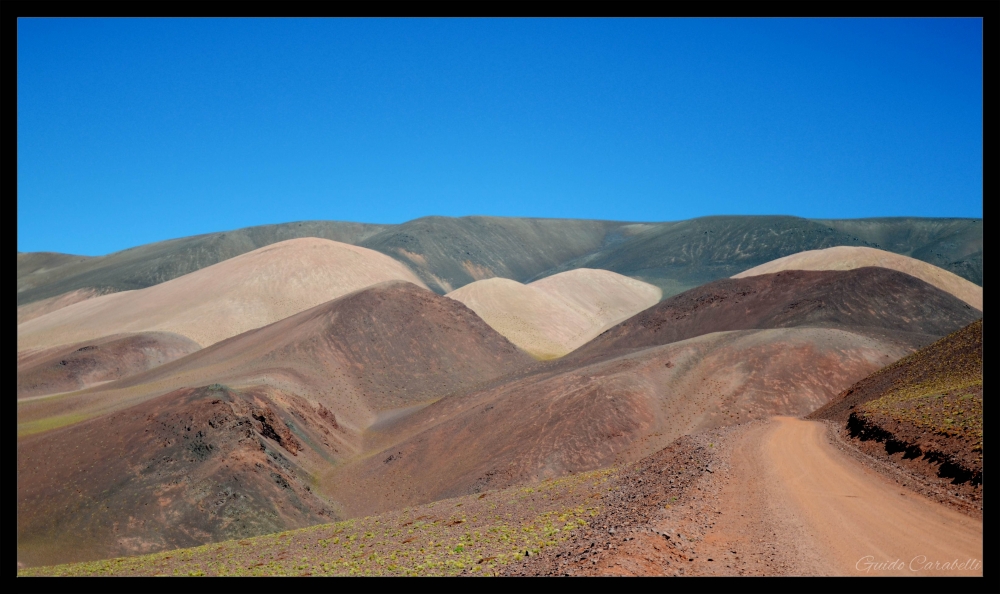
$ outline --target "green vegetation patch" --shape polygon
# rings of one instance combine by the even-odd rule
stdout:
[[[19,423],[17,427],[17,436],[18,438],[59,428],[77,423],[87,419],[92,415],[85,414],[67,414],[43,418],[38,420]]]
[[[979,320],[882,370],[879,374],[887,374],[896,369],[897,378],[883,396],[860,406],[858,413],[867,420],[877,422],[878,416],[910,424],[940,435],[963,438],[981,458],[983,433],[983,406],[982,397],[983,375],[982,340],[983,321]]]
[[[860,406],[861,415],[870,420],[879,414],[899,422],[906,422],[942,435],[959,437],[970,443],[973,451],[982,453],[983,428],[982,380],[950,381],[944,379],[898,388],[878,399]]]
[[[177,576],[227,576],[456,575],[462,573],[493,576],[499,566],[558,544],[600,512],[599,503],[614,469],[603,469],[527,486],[445,500],[374,516],[263,536],[147,555],[19,570],[18,576],[162,575]]]

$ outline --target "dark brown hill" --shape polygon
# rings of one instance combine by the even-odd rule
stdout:
[[[126,335],[113,335],[92,341],[31,352],[19,353],[17,369],[17,398],[79,390],[100,383],[122,379],[174,360],[199,350],[201,346],[186,337],[160,331]]]
[[[885,268],[865,267],[847,271],[788,271],[746,278],[718,280],[665,300],[608,330],[570,355],[569,358],[584,358],[631,349],[671,343],[711,332],[750,329],[799,327],[862,328],[874,331],[899,332],[940,337],[979,318],[983,314],[953,296],[909,275]]]
[[[810,414],[809,418],[846,422],[852,410],[858,406],[882,397],[889,392],[902,387],[918,385],[946,380],[964,383],[968,381],[982,382],[983,347],[982,343],[983,319],[972,323],[859,381],[823,407]]]

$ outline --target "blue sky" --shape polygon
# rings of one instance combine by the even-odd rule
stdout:
[[[982,217],[982,26],[976,19],[22,19],[18,21],[18,250],[98,255],[158,240],[262,224],[317,219],[396,223],[427,215],[490,215],[662,221],[717,214],[790,214],[807,217],[931,216]]]

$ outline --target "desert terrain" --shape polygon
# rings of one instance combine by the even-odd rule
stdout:
[[[712,217],[669,223],[429,217],[397,225],[320,222],[268,226],[162,242],[100,257],[18,253],[17,548],[19,575],[982,575],[982,220],[916,219],[809,220],[792,217]]]

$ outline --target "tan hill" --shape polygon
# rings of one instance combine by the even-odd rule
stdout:
[[[114,334],[156,331],[173,333],[188,337],[204,347],[254,328],[258,328],[343,295],[384,281],[402,280],[425,286],[407,267],[384,255],[367,249],[323,239],[303,238],[276,243],[143,290],[114,293],[76,303],[18,325],[18,350],[44,348],[90,340]]]
[[[472,389],[535,363],[463,305],[407,282],[395,281],[358,291],[257,330],[252,330],[146,372],[84,392],[21,403],[18,408],[19,422],[34,414],[35,426],[18,438],[19,558],[31,564],[77,560],[166,549],[299,527],[335,519],[340,514],[335,501],[317,490],[317,480],[337,465],[363,452],[367,426],[451,393]]]
[[[17,370],[17,399],[78,390],[95,385],[128,377],[179,358],[199,350],[200,346],[192,340],[179,335],[157,332],[127,335],[115,335],[72,345],[18,353]]]
[[[743,278],[789,270],[849,270],[869,266],[875,266],[896,270],[918,278],[964,301],[979,310],[983,311],[983,288],[953,273],[923,261],[886,251],[867,247],[838,246],[825,249],[806,251],[784,257],[755,267],[735,275],[731,278]]]
[[[33,302],[17,307],[17,324],[19,325],[24,322],[47,314],[70,305],[109,293],[114,291],[87,288],[72,291],[53,297]]]
[[[562,356],[590,340],[612,325],[657,303],[662,293],[655,286],[605,270],[577,269],[545,278],[526,285],[508,279],[494,278],[474,282],[446,295],[465,304],[495,329],[521,348],[539,359],[549,359]]]
[[[388,226],[334,221],[302,221],[289,223],[265,225],[167,240],[133,247],[103,256],[90,257],[53,253],[18,253],[17,286],[17,305],[21,305],[67,293],[79,289],[95,289],[105,292],[112,292],[143,289],[184,275],[268,245],[297,238],[314,237],[356,245],[365,238]]]

